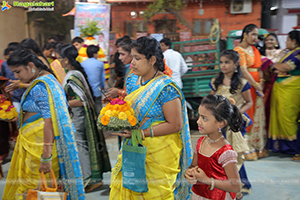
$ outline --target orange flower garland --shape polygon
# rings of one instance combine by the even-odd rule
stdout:
[[[17,113],[16,109],[11,103],[5,96],[1,94],[0,97],[0,119],[5,120],[9,120],[14,118],[18,116],[18,111]]]
[[[98,125],[99,129],[104,130],[117,131],[126,129],[127,130],[132,130],[138,128],[138,125],[134,110],[131,107],[126,101],[124,101],[122,97],[120,98],[113,99],[104,107],[103,107],[100,113],[98,120]]]

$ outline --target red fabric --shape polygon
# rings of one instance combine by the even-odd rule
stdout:
[[[203,155],[199,153],[199,151],[201,143],[205,137],[202,137],[198,139],[198,140],[196,148],[198,153],[197,152],[198,158],[198,167],[202,169],[206,174],[209,177],[220,180],[228,180],[224,169],[221,164],[218,163],[219,158],[222,154],[223,153],[228,150],[233,150],[233,149],[230,144],[227,144],[222,147],[218,150],[210,157],[203,156]],[[201,183],[197,182],[193,187],[192,189],[194,193],[202,197],[204,197],[213,200],[224,200],[226,196],[226,191],[221,190],[217,188],[210,190],[208,185]],[[236,193],[229,192],[233,200],[234,199],[236,198]]]
[[[253,117],[255,112],[255,106],[257,95],[255,88],[252,85],[250,90],[253,103],[252,107],[247,111],[247,113],[253,121]],[[256,47],[252,46],[253,51],[254,55],[254,64],[248,68],[260,68],[262,64],[261,58],[261,54],[260,53]],[[255,81],[258,82],[260,81],[259,72],[250,72],[249,70],[249,72]],[[246,128],[246,129],[248,133],[251,132],[252,125],[251,125]]]

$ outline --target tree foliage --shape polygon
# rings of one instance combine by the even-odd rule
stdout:
[[[156,0],[151,3],[144,12],[144,19],[151,22],[152,21],[151,18],[156,14],[160,12],[167,12],[174,15],[180,22],[190,29],[191,29],[191,25],[187,22],[185,21],[180,12],[182,10],[187,6],[188,0]]]
[[[74,16],[69,16],[63,17],[62,14],[64,14],[70,11],[73,7],[73,2],[54,0],[54,11],[36,11],[28,13],[28,24],[33,23],[35,27],[39,27],[39,34],[45,35],[44,36],[45,40],[49,37],[53,36],[57,36],[60,40],[66,40],[65,36],[70,34],[70,29],[72,29],[74,25]]]

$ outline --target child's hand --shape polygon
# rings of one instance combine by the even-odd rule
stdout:
[[[197,166],[194,168],[193,169],[193,173],[197,181],[202,182],[200,183],[205,183],[208,178],[204,171],[200,168]]]
[[[184,176],[190,184],[194,185],[194,183],[195,185],[197,181],[194,175],[193,174],[193,169],[195,168],[187,168],[189,169],[185,170],[185,172]]]

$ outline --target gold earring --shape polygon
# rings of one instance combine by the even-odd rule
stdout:
[[[68,64],[68,60],[64,63]]]
[[[278,47],[280,45],[276,44],[275,47]]]

